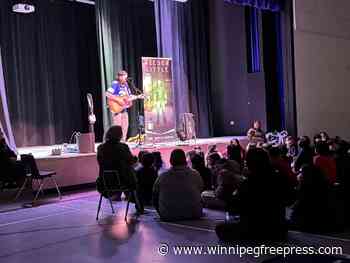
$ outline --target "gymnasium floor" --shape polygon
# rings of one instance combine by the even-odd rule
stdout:
[[[56,263],[81,262],[85,263],[106,262],[203,262],[292,262],[350,262],[350,233],[344,233],[332,237],[314,235],[290,231],[288,241],[282,244],[263,244],[269,246],[341,246],[343,250],[343,257],[290,257],[286,259],[274,256],[245,256],[241,258],[237,255],[210,255],[206,252],[201,255],[175,255],[174,245],[199,246],[209,246],[226,245],[219,242],[214,231],[215,224],[224,220],[225,216],[223,212],[211,210],[205,210],[205,217],[200,220],[189,222],[167,223],[160,222],[155,211],[147,208],[145,216],[136,217],[133,204],[129,211],[128,222],[124,222],[125,202],[114,202],[116,214],[112,214],[108,202],[104,201],[99,221],[95,220],[98,200],[99,196],[94,190],[67,194],[59,201],[53,196],[42,201],[35,207],[27,208],[23,206],[30,198],[29,193],[16,203],[1,200],[0,211],[0,262],[12,263],[16,262],[37,262]],[[235,243],[230,246],[256,246],[259,244],[251,244]],[[167,252],[169,247],[168,255],[159,255]],[[159,246],[163,244],[160,251]]]

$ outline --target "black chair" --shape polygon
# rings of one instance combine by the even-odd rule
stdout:
[[[100,196],[97,213],[96,220],[98,220],[99,213],[101,208],[102,200],[103,197],[109,200],[112,209],[112,213],[114,214],[114,210],[111,197],[117,193],[124,192],[126,196],[127,201],[127,205],[124,220],[127,221],[127,216],[129,208],[130,201],[130,197],[133,196],[136,206],[141,207],[140,202],[137,195],[136,190],[133,190],[123,185],[120,175],[117,170],[104,170],[97,180],[97,186]]]
[[[21,160],[25,168],[26,177],[24,182],[20,189],[19,190],[15,198],[15,200],[17,200],[19,196],[20,196],[27,185],[27,183],[30,183],[31,190],[34,182],[38,182],[39,186],[34,198],[32,202],[34,204],[37,200],[41,191],[43,194],[43,187],[46,179],[51,179],[55,185],[58,195],[58,196],[61,200],[62,197],[58,185],[54,177],[57,173],[54,171],[39,171],[35,160],[32,154],[24,154],[22,155],[21,156]]]

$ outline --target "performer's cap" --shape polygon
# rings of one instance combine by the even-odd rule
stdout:
[[[128,74],[125,70],[121,70],[116,74],[119,76],[123,76]]]

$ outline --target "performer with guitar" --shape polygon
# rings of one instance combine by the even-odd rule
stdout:
[[[144,98],[144,94],[132,94],[137,90],[131,90],[128,83],[128,72],[122,70],[117,73],[117,80],[113,81],[111,87],[107,89],[106,95],[108,102],[109,108],[113,116],[113,124],[118,125],[122,127],[123,136],[122,140],[125,141],[127,136],[129,124],[128,108],[132,107],[132,101],[138,99]]]

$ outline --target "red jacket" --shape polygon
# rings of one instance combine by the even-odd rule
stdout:
[[[335,160],[331,157],[326,156],[316,155],[313,160],[314,164],[327,178],[331,184],[334,184],[336,181],[336,164]]]

